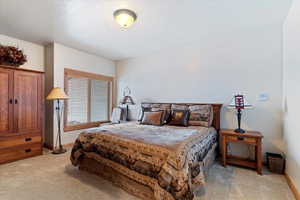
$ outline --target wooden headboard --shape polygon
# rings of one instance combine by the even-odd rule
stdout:
[[[219,133],[220,127],[220,116],[222,104],[203,103],[162,103],[154,102],[156,103],[152,102],[150,103],[146,102],[142,102],[142,104],[170,104],[185,105],[189,105],[187,106],[194,105],[212,105],[213,107],[214,116],[212,124],[212,125]]]

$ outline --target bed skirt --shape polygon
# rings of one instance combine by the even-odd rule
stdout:
[[[102,163],[100,163],[96,160],[87,156],[82,156],[79,161],[79,170],[86,171],[97,175],[111,182],[115,185],[121,188],[127,192],[133,195],[142,199],[149,200],[164,200],[155,198],[154,192],[152,188],[128,177],[117,171],[111,167]],[[202,169],[205,176],[207,176],[210,168],[213,164],[215,160],[217,154],[216,150],[217,145],[213,145],[213,146],[202,161]],[[200,188],[192,188],[193,192]],[[172,195],[168,195],[169,198]],[[175,199],[171,197],[170,199]]]

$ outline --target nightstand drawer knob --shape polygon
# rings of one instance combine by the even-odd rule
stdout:
[[[244,137],[237,137],[239,141],[240,140],[244,140]]]
[[[32,138],[25,138],[26,143],[27,142],[32,140]]]

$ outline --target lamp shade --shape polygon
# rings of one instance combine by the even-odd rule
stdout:
[[[240,109],[248,109],[253,108],[253,106],[247,102],[247,101],[244,95],[234,95],[230,103],[227,107],[231,109],[238,109],[236,108],[241,106],[236,104],[242,104],[242,108]]]
[[[128,105],[129,104],[134,105],[135,104],[131,96],[124,96],[121,102],[121,104],[127,104]]]
[[[61,88],[53,88],[46,98],[48,100],[54,100],[65,99],[69,99],[69,98]]]

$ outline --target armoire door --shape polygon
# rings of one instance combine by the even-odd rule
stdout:
[[[42,121],[41,115],[42,105],[42,79],[40,74],[28,72],[19,71],[15,71],[14,74],[14,127],[17,134],[32,134],[36,133],[39,134],[41,133]]]
[[[13,132],[13,71],[11,70],[1,69],[0,67],[0,136],[6,136]]]

